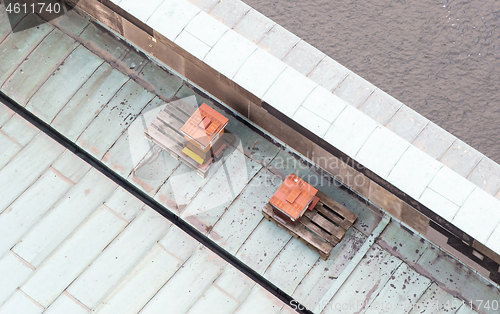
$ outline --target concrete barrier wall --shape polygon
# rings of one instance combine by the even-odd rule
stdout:
[[[153,58],[236,111],[259,127],[293,148],[304,157],[361,195],[366,201],[379,207],[451,253],[493,281],[500,284],[499,266],[500,262],[500,204],[496,172],[496,164],[410,109],[239,1],[210,1],[192,0],[196,5],[184,0],[167,1],[158,7],[141,1],[80,0],[77,7]]]

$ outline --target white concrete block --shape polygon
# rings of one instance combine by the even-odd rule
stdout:
[[[196,15],[200,12],[199,8],[185,0],[165,0],[155,11],[147,21],[148,25],[169,39],[173,41]],[[148,6],[140,1],[134,1],[137,5]]]
[[[386,178],[406,150],[411,145],[409,143],[380,124],[370,136],[356,156],[356,160],[372,171],[374,172],[383,178]]]
[[[432,179],[443,165],[419,149],[411,145],[410,145],[391,172],[388,177],[388,181],[415,199],[419,199],[425,189]]]
[[[452,221],[455,215],[459,211],[459,206],[449,200],[440,194],[429,188],[426,188],[418,201],[424,205],[440,216],[449,221]]]
[[[171,277],[177,271],[181,265],[181,261],[165,251],[160,245],[156,245],[151,250],[127,275],[93,312],[97,314],[113,314],[117,313],[124,314],[137,314],[144,306]]]
[[[376,87],[358,75],[352,72],[350,72],[340,84],[333,91],[333,93],[347,102],[354,107],[359,108],[367,99],[374,91]]]
[[[22,148],[22,146],[4,133],[0,131],[0,147],[2,147],[2,151],[0,153],[0,169],[2,169]]]
[[[224,34],[206,56],[203,60],[214,69],[229,78],[233,78],[236,73],[244,63],[257,48],[258,47],[251,42],[231,29]]]
[[[127,223],[121,219],[104,206],[101,206],[69,239],[62,244],[59,248],[43,265],[38,268],[36,273],[20,288],[27,294],[39,303],[45,307],[49,306],[66,288],[73,281],[87,268],[102,251],[123,229]]]
[[[209,14],[230,28],[234,27],[238,21],[240,21],[247,12],[251,9],[249,5],[239,0],[224,0],[218,2],[216,6],[209,12]]]
[[[345,108],[349,104],[343,100],[330,92],[321,86],[317,86],[307,97],[302,106],[311,111],[317,115],[321,116],[322,118],[332,124],[335,120]]]
[[[285,70],[286,66],[285,64],[261,48],[257,48],[239,69],[233,79],[236,83],[252,93],[259,98],[263,97],[265,93],[281,73]]]
[[[384,125],[391,119],[403,104],[393,97],[379,89],[376,89],[359,108],[363,112],[381,124]]]
[[[184,30],[178,35],[174,42],[190,53],[195,57],[201,60],[205,59],[204,58],[211,48],[211,47],[206,44],[188,32]]]
[[[485,244],[488,239],[500,222],[500,200],[495,198],[480,188],[476,188],[470,195],[460,209],[452,221],[453,224],[480,242]]]
[[[34,269],[12,253],[13,252],[9,252],[3,256],[0,260],[0,305],[4,303],[11,295],[15,293],[17,288],[23,284],[31,275],[34,271]]]
[[[30,299],[22,292],[18,290],[2,305],[0,307],[0,314],[40,314],[45,310],[41,305],[37,304]]]
[[[158,11],[159,7],[162,2],[170,2],[172,1],[158,0],[148,0],[147,2],[132,0],[122,0],[118,3],[120,7],[141,21],[145,23],[150,18],[153,13]]]
[[[205,12],[209,13],[208,12],[221,0],[186,0],[195,5]]]
[[[193,18],[185,28],[185,30],[212,48],[217,42],[229,29],[228,27],[221,23],[211,16],[204,12],[201,12]]]
[[[321,61],[312,71],[308,76],[312,80],[320,85],[330,92],[332,92],[347,76],[351,72],[347,68],[343,66],[331,58],[327,56],[321,60]]]
[[[306,76],[310,74],[315,67],[320,63],[325,56],[325,54],[319,50],[303,40],[300,40],[288,53],[282,60],[287,64]]]
[[[278,24],[276,24],[258,43],[259,46],[273,55],[279,59],[283,59],[290,50],[300,41],[299,37],[293,34]]]
[[[103,299],[145,255],[165,233],[171,224],[168,221],[153,210],[146,207],[143,213],[140,214],[101,254],[70,286],[67,291],[84,304],[90,308],[95,308]]]
[[[334,122],[323,138],[328,142],[351,157],[355,156],[373,131],[376,129],[379,124],[357,109],[351,106],[347,106],[345,108]]]
[[[292,118],[297,122],[307,129],[315,134],[321,138],[323,137],[331,125],[332,124],[325,120],[320,116],[301,106],[300,106]]]
[[[251,41],[256,44],[261,40],[263,36],[269,32],[269,31],[276,23],[259,12],[253,9],[251,9],[234,27],[233,29],[240,34]]]
[[[454,171],[444,165],[430,183],[429,187],[457,205],[461,207],[467,198],[475,188],[475,185]]]
[[[287,116],[292,117],[304,101],[317,85],[314,82],[307,78],[291,67],[287,67],[279,76],[264,95],[263,100]]]

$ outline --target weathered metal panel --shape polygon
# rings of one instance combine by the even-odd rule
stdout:
[[[2,85],[5,81],[33,49],[44,39],[47,34],[53,30],[53,27],[46,23],[42,24],[38,27],[29,28],[30,26],[35,25],[41,20],[33,14],[31,14],[18,25],[17,29],[27,29],[24,31],[12,33],[4,40],[0,46],[0,60],[2,60],[0,67],[0,85]],[[7,28],[10,31],[11,26],[4,10],[0,10],[5,14],[0,19],[3,31],[4,33]]]
[[[43,219],[24,236],[23,240],[14,247],[13,251],[35,266],[41,265],[59,246],[66,238],[72,234],[77,227],[91,215],[96,209],[111,193],[117,186],[101,174],[95,170],[91,170]]]
[[[35,303],[31,300],[22,292],[18,290],[2,305],[0,307],[0,314],[40,314],[44,311],[43,307]]]
[[[255,282],[244,274],[233,267],[226,267],[221,275],[216,279],[215,284],[241,302],[247,297],[251,290],[255,286]]]
[[[97,314],[113,314],[117,313],[124,314],[137,314],[145,305],[181,266],[181,261],[165,251],[160,245],[156,245],[148,253],[128,274],[113,290],[94,311]]]
[[[73,183],[66,180],[60,177],[50,169],[44,174],[29,188],[6,210],[0,214],[0,257],[14,246],[47,212],[73,187]]]
[[[422,295],[432,282],[427,278],[419,274],[410,268],[406,263],[402,263],[400,267],[393,274],[385,284],[383,288],[378,295],[373,301],[365,312],[367,314],[373,314],[382,312],[390,314],[396,314],[409,313],[415,303]]]
[[[74,234],[59,247],[56,252],[41,265],[36,272],[21,288],[24,292],[45,307],[49,306],[66,288],[73,281],[100,255],[102,251],[123,229],[126,226],[127,222],[121,219],[104,206],[101,206],[86,222],[76,230]]]
[[[154,146],[146,155],[140,163],[132,172],[129,176],[128,180],[151,196],[155,195],[159,188],[172,174],[175,169],[179,166],[180,162],[172,157],[169,153],[163,150],[158,146]]]
[[[211,285],[189,310],[187,313],[190,314],[201,314],[210,313],[225,314],[229,314],[233,313],[235,309],[239,306],[240,302],[227,293],[215,285]]]
[[[301,304],[312,309],[314,308],[337,279],[353,257],[366,240],[366,235],[351,227],[347,232],[344,240],[334,247],[329,258],[325,261],[319,258],[308,274],[303,279],[292,295],[296,300],[300,300]]]
[[[446,292],[440,288],[434,283],[432,283],[419,300],[414,305],[410,313],[411,314],[430,314],[443,313],[452,314],[456,312],[462,305],[462,301],[454,297]]]
[[[200,243],[176,226],[172,226],[167,232],[165,236],[158,243],[163,246],[165,250],[176,256],[183,261],[187,260],[193,253]]]
[[[14,141],[4,133],[0,131],[0,147],[2,147],[2,151],[0,153],[0,171],[22,148],[23,147]]]
[[[231,205],[209,233],[209,237],[230,253],[234,255],[237,251],[263,218],[261,212],[255,209],[254,209],[240,198],[237,198]]]
[[[53,164],[53,168],[58,171],[73,182],[77,183],[88,173],[91,168],[90,164],[87,163],[74,154],[70,151],[66,150],[60,158]]]
[[[1,129],[4,133],[21,145],[25,146],[41,131],[35,127],[17,114],[11,117],[9,121],[5,123]]]
[[[141,314],[161,313],[168,309],[168,314],[186,313],[187,311],[220,274],[227,263],[206,248],[202,248],[197,250],[193,255],[183,266],[148,303],[141,312]]]
[[[205,233],[210,230],[222,215],[226,209],[240,193],[255,174],[260,170],[261,166],[244,155],[238,150],[234,150],[232,154],[226,159],[223,165],[219,168],[214,176],[209,180],[207,184],[194,199],[181,215],[184,219],[193,225],[201,231]]]
[[[378,245],[374,245],[368,252],[365,257],[341,287],[324,309],[324,314],[337,313],[358,313],[367,308],[380,292],[387,281],[396,269],[400,266],[402,262],[385,251],[381,249]],[[313,311],[319,304],[310,309]]]
[[[63,152],[63,148],[44,134],[40,134],[26,147],[17,154],[0,172],[0,212],[6,209],[8,205],[12,203],[18,196],[36,181],[39,177],[57,158]]]
[[[261,287],[256,285],[252,290],[248,297],[234,313],[240,314],[244,314],[246,313],[250,314],[259,313],[264,313],[269,314],[278,313],[284,304],[279,300]]]
[[[70,297],[65,293],[63,293],[48,307],[44,314],[59,314],[63,313],[80,314],[86,314],[90,312],[80,304],[77,301]]]
[[[0,291],[0,305],[4,303],[11,295],[15,293],[16,289],[23,284],[25,280],[29,278],[34,271],[35,270],[17,257],[11,252],[6,253],[3,257],[0,261],[0,276],[1,280]]]
[[[81,135],[78,140],[78,144],[88,151],[97,158],[101,159],[105,153],[128,127],[134,121],[136,117],[141,111],[155,96],[130,79],[111,100]]]
[[[67,290],[70,293],[84,304],[90,308],[95,308],[142,258],[153,247],[160,237],[164,235],[170,224],[167,220],[151,209],[146,207],[143,213],[139,214],[134,220],[102,253],[71,285]]]
[[[55,118],[51,125],[53,127],[74,142],[99,113],[116,93],[127,81],[128,77],[112,67],[107,63],[103,63],[82,87],[77,92]]]
[[[57,114],[95,71],[104,61],[82,46],[80,46],[61,64],[55,73],[47,79],[36,93],[32,96],[25,108],[32,112],[45,122],[50,124]]]
[[[297,239],[293,238],[283,249],[269,267],[264,274],[264,276],[279,288],[288,294],[292,294],[301,281],[308,273],[319,258],[318,254],[303,243]]]
[[[292,236],[290,234],[275,224],[264,219],[261,222],[250,236],[241,247],[236,254],[239,259],[259,273],[263,274],[267,268],[276,257],[277,255],[289,240]]]
[[[2,90],[18,103],[24,105],[36,91],[56,69],[58,64],[60,64],[78,45],[74,40],[55,28],[30,55],[16,63],[18,66],[16,70],[3,85]]]
[[[123,177],[127,178],[130,173],[151,149],[154,144],[146,138],[144,132],[146,128],[153,120],[161,109],[165,107],[166,104],[160,99],[157,97],[151,101],[136,119],[132,122],[128,128],[104,156],[102,160],[105,164]]]
[[[122,187],[118,187],[113,193],[107,201],[106,199],[105,205],[117,213],[121,217],[129,221],[132,221],[140,211],[144,204],[144,203],[136,198],[131,194],[123,189]]]

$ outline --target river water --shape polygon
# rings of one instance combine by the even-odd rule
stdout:
[[[456,136],[500,164],[500,0],[376,0],[366,1],[344,0],[317,0],[303,1],[281,0],[242,0],[248,4],[328,55],[332,58]]]

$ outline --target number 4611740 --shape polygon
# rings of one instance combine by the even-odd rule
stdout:
[[[16,13],[14,14],[22,13],[26,14],[31,13],[56,13],[56,14],[61,12],[61,4],[57,2],[53,3],[47,3],[41,2],[29,4],[16,2],[10,2],[6,8],[6,13]]]

